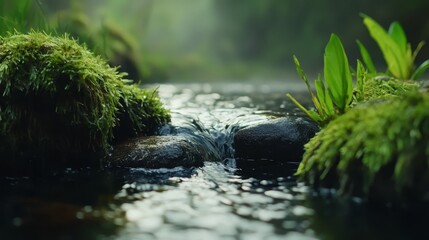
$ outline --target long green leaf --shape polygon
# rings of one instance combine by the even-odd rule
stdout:
[[[299,61],[295,55],[293,55],[293,59],[296,67],[297,72],[301,79],[303,80],[307,87],[307,90],[311,93],[309,94],[313,95],[310,87],[308,79],[304,71],[301,66]]]
[[[419,79],[429,68],[429,60],[424,61],[418,68],[417,66],[417,68],[414,72],[411,78],[413,80]]]
[[[405,55],[405,53],[407,49],[407,39],[404,31],[402,27],[399,23],[395,21],[390,26],[388,32],[389,36],[394,40],[403,52]]]
[[[335,113],[333,103],[320,76],[320,74],[315,82],[316,92],[322,109],[318,109],[320,115],[325,116],[331,116],[335,115]]]
[[[327,85],[328,91],[331,97],[333,102],[338,108],[342,112],[343,112],[352,99],[352,93],[353,89],[352,82],[352,78],[349,67],[348,61],[342,44],[339,38],[333,33],[325,49],[324,64],[324,77]]]
[[[418,54],[425,44],[425,43],[426,42],[423,41],[419,42],[419,43],[416,48],[413,52],[412,57],[412,61],[414,62]]]
[[[296,67],[296,69],[301,79],[303,80],[306,85],[307,89],[311,96],[311,98],[316,108],[316,109],[320,109],[321,107],[319,102],[317,98],[314,94],[311,88],[310,84],[306,75],[304,71],[301,66],[299,61],[295,55],[293,55],[294,62]]]
[[[355,42],[357,42],[362,58],[363,61],[366,67],[370,73],[375,73],[377,72],[371,56],[365,46],[358,40]]]
[[[304,112],[312,119],[316,122],[320,124],[321,122],[322,124],[322,118],[318,114],[313,111],[307,109],[294,98],[291,94],[288,93],[286,94],[289,99]]]
[[[388,66],[388,71],[395,77],[402,79],[408,79],[410,76],[412,65],[412,57],[405,53],[410,51],[404,52],[402,47],[376,22],[371,18],[365,15],[363,21],[369,32],[372,38],[376,41],[382,52],[385,60]],[[401,39],[397,41],[402,41]]]
[[[357,60],[357,70],[356,74],[357,84],[357,101],[363,101],[364,99],[364,83],[366,75],[366,71],[361,61],[359,60]]]

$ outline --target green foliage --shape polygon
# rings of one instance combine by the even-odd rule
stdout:
[[[113,128],[118,125],[122,127],[126,124],[119,120],[128,118],[132,120],[128,122],[135,133],[142,133],[169,120],[169,113],[162,108],[158,98],[153,94],[125,84],[123,78],[125,74],[118,73],[116,68],[111,67],[99,57],[95,56],[88,50],[66,35],[62,37],[55,37],[42,33],[32,31],[28,34],[15,33],[0,38],[0,154],[7,155],[12,159],[23,157],[42,157],[60,159],[82,158],[86,153],[95,152],[106,152],[113,137]]]
[[[323,126],[338,115],[344,113],[350,105],[356,105],[357,103],[379,98],[384,98],[394,96],[400,96],[409,91],[417,88],[416,84],[405,81],[411,73],[411,69],[416,55],[422,46],[420,45],[412,55],[411,48],[407,41],[405,33],[399,23],[395,22],[391,25],[387,33],[380,25],[370,18],[365,15],[364,22],[370,32],[372,37],[376,40],[382,50],[389,65],[389,71],[395,77],[403,81],[403,84],[394,79],[387,81],[383,80],[383,76],[377,73],[371,57],[365,46],[359,41],[357,41],[363,60],[368,69],[366,70],[363,63],[359,60],[357,61],[356,78],[356,88],[353,94],[353,87],[352,76],[345,51],[339,38],[333,33],[325,49],[324,62],[324,81],[319,77],[315,82],[316,96],[312,91],[306,75],[302,69],[299,62],[294,55],[294,60],[298,74],[305,83],[310,94],[316,111],[308,110],[289,94],[286,95],[303,111],[311,118]],[[412,75],[413,79],[420,77],[429,67],[429,60],[423,63]]]
[[[324,63],[324,77],[328,88],[327,88],[333,102],[340,112],[344,112],[350,103],[352,96],[353,86],[352,82],[352,78],[349,67],[348,60],[341,42],[339,38],[333,33],[327,45],[325,50]]]
[[[297,173],[300,177],[308,180],[313,184],[321,184],[338,187],[342,193],[362,194],[366,197],[384,201],[390,201],[396,198],[407,198],[417,200],[427,199],[429,192],[427,187],[429,183],[429,111],[429,96],[412,90],[408,95],[387,101],[370,104],[365,107],[357,107],[332,121],[313,138],[305,147],[306,151]]]
[[[322,125],[327,123],[337,115],[345,112],[352,100],[353,87],[352,78],[346,54],[339,38],[333,33],[325,49],[324,66],[324,82],[320,77],[315,81],[316,95],[313,94],[309,82],[296,57],[294,56],[295,65],[298,73],[307,86],[309,92],[310,92],[313,103],[317,111],[308,110],[289,94],[286,95],[312,119]]]
[[[21,32],[25,32],[31,29],[35,29],[47,31],[51,29],[50,28],[47,22],[39,1],[35,0],[18,0],[8,1],[0,0],[0,35],[17,30]]]
[[[357,60],[356,77],[356,86],[352,95],[352,79],[345,53],[341,43],[335,35],[332,36],[325,50],[324,69],[324,83],[319,76],[315,83],[317,95],[311,94],[317,112],[307,110],[289,95],[291,99],[313,119],[325,126],[305,147],[305,154],[297,172],[299,176],[314,185],[322,185],[339,188],[342,194],[357,194],[376,201],[429,200],[429,192],[427,188],[429,181],[429,153],[428,149],[429,137],[429,96],[419,92],[418,82],[409,80],[419,78],[429,67],[429,59],[414,71],[414,59],[422,45],[421,44],[413,54],[402,27],[394,21],[387,32],[371,18],[364,16],[364,23],[379,46],[388,65],[388,72],[392,77],[377,73],[370,54],[362,43],[357,41],[364,62]],[[297,60],[295,61],[298,71],[311,93],[310,85]]]
[[[411,75],[411,70],[413,66],[412,54],[410,46],[406,42],[406,37],[402,28],[398,23],[394,22],[389,29],[389,33],[384,30],[380,25],[371,18],[366,16],[363,21],[368,30],[375,41],[376,41],[382,52],[385,60],[388,66],[388,70],[394,77],[402,79],[408,79]]]
[[[388,32],[374,20],[367,16],[363,16],[363,21],[371,36],[377,43],[383,55],[388,67],[388,73],[395,78],[407,80],[412,79],[414,80],[421,76],[429,67],[429,62],[427,61],[415,69],[414,61],[423,44],[422,42],[413,53],[411,49],[411,45],[407,42],[407,38],[405,32],[402,27],[398,22],[393,22],[390,26]],[[362,43],[358,42],[362,57],[367,67],[372,73],[376,72],[370,56],[368,52]]]

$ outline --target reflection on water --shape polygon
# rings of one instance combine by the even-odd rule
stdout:
[[[130,169],[136,177],[132,182],[127,182],[115,198],[132,198],[132,200],[121,205],[128,222],[120,234],[120,239],[140,238],[149,239],[272,239],[289,237],[305,239],[314,238],[314,234],[310,227],[309,217],[313,214],[312,210],[302,205],[305,198],[304,193],[308,190],[303,186],[296,186],[295,181],[290,174],[269,179],[259,179],[238,175],[239,170],[235,166],[235,161],[232,157],[232,133],[239,128],[259,122],[276,115],[298,114],[295,108],[286,100],[284,95],[287,89],[282,84],[257,86],[238,84],[218,85],[190,85],[163,85],[158,89],[166,105],[172,110],[172,124],[177,132],[190,132],[197,135],[201,135],[213,142],[223,162],[207,162],[204,167],[193,170],[190,176],[173,176],[182,173],[183,169],[162,170]],[[147,175],[148,174],[173,175],[160,187],[159,181],[152,184],[147,183]]]
[[[123,192],[133,187],[133,201],[121,205],[129,222],[121,233],[121,239],[129,239],[137,236],[146,239],[235,239],[239,237],[243,239],[283,239],[288,236],[299,237],[303,239],[311,239],[315,234],[310,228],[309,216],[313,215],[313,210],[304,206],[306,187],[296,185],[293,180],[281,177],[275,179],[265,180],[250,178],[244,179],[240,176],[234,174],[235,168],[228,165],[230,164],[208,163],[203,167],[195,170],[191,177],[170,177],[169,187],[147,191],[141,189],[141,185],[137,183],[125,184],[123,189],[117,197],[129,197],[128,193],[124,196]],[[152,187],[145,185],[144,189],[157,188],[156,184]],[[142,169],[135,169],[131,171],[147,171]]]
[[[334,196],[335,192],[331,190],[314,191],[302,184],[297,184],[293,174],[297,166],[296,162],[287,164],[285,169],[278,169],[274,172],[244,172],[237,168],[233,153],[231,134],[240,128],[274,116],[302,114],[286,99],[284,93],[291,90],[301,100],[305,100],[301,85],[278,83],[261,85],[224,84],[214,85],[161,85],[158,90],[164,102],[172,110],[173,124],[162,129],[161,134],[179,133],[197,141],[204,141],[208,151],[215,152],[202,168],[145,169],[141,168],[125,169],[109,169],[98,171],[87,169],[76,171],[71,169],[46,177],[18,178],[0,178],[1,193],[0,198],[0,239],[205,239],[380,239],[408,239],[429,237],[422,219],[428,216],[425,210],[403,212],[387,208],[371,207],[361,204],[361,199],[339,199]]]

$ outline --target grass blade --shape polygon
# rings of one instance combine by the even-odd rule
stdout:
[[[307,89],[311,96],[311,98],[314,104],[316,109],[320,109],[320,104],[317,98],[314,94],[312,90],[307,77],[304,71],[301,66],[299,61],[295,55],[293,55],[294,62],[296,67],[296,69],[300,77],[304,82],[306,85]]]
[[[323,116],[331,116],[335,115],[335,113],[333,103],[331,98],[328,92],[327,91],[325,86],[320,76],[320,74],[318,78],[315,82],[316,92],[322,109],[318,109],[319,114]]]
[[[316,122],[320,124],[322,122],[322,118],[315,112],[307,109],[296,100],[291,94],[287,93],[287,97],[299,108],[305,113],[312,119]]]
[[[419,43],[416,48],[413,52],[412,58],[413,62],[414,62],[418,54],[425,44],[425,43],[426,42],[423,41],[419,42]]]
[[[414,72],[411,78],[413,80],[419,79],[429,68],[429,60],[424,61],[418,68],[417,66],[417,68]]]
[[[363,101],[364,99],[364,83],[366,75],[366,71],[361,61],[359,60],[357,60],[357,70],[356,74],[357,84],[357,101]]]
[[[357,39],[357,43],[362,57],[362,59],[366,67],[370,73],[375,73],[377,72],[371,56],[365,46],[358,40]]]

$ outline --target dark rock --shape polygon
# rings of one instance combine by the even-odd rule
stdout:
[[[166,168],[173,168],[179,166],[187,167],[202,166],[205,159],[206,154],[201,146],[181,136],[145,136],[147,137],[142,137],[131,139],[126,142],[114,147],[114,151],[108,160],[113,166],[124,167]]]
[[[266,179],[273,179],[279,177],[293,177],[299,165],[299,162],[289,162],[263,158],[261,159],[235,158],[235,161],[237,169],[236,174],[239,175],[245,179],[249,178]]]
[[[300,161],[304,150],[303,145],[311,139],[319,129],[315,122],[300,117],[281,117],[283,118],[271,119],[262,123],[244,128],[238,131],[234,137],[235,155],[236,158],[249,159],[266,159],[275,160],[275,162],[296,162]]]

